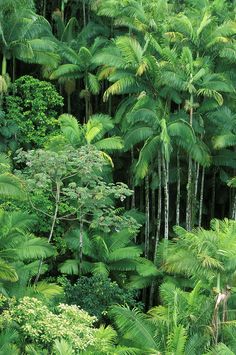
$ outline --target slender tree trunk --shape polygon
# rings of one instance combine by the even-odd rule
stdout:
[[[194,191],[195,201],[197,198],[198,191],[198,187],[199,175],[200,167],[199,163],[197,163],[195,171],[195,186]]]
[[[232,209],[231,218],[234,220],[236,220],[236,194],[234,190],[233,206]]]
[[[151,213],[152,229],[152,235],[155,235],[156,219],[156,191],[153,187],[151,190]],[[152,239],[154,239],[153,237]]]
[[[191,230],[192,224],[192,161],[191,157],[189,157],[188,168],[188,174],[187,189],[187,193],[186,212],[186,228],[187,230]],[[190,98],[190,106],[191,104],[190,110],[189,121],[191,128],[193,124],[193,95],[191,95]]]
[[[135,198],[136,200],[135,191],[135,187],[133,174],[131,174],[131,187],[133,191],[133,193],[131,197],[131,208],[134,209],[135,209]],[[131,167],[133,167],[134,163],[134,151],[132,146],[131,151]]]
[[[3,53],[2,64],[2,76],[6,74],[7,72],[7,60],[5,55]]]
[[[12,82],[14,83],[15,82],[16,72],[16,60],[15,56],[13,56],[12,61]]]
[[[158,195],[157,217],[156,230],[156,234],[154,250],[154,251],[153,261],[155,265],[157,261],[157,253],[160,237],[161,219],[162,199],[162,180],[161,161],[161,156],[159,152],[158,157],[158,178],[159,182]],[[154,298],[156,282],[152,280],[151,289],[150,287],[149,305],[150,309],[152,307],[154,302]]]
[[[178,148],[177,153],[177,187],[176,204],[176,225],[179,225],[180,221],[180,205],[181,189],[181,185],[180,168],[179,150]]]
[[[167,240],[168,240],[169,234],[169,166],[168,161],[167,163],[163,156],[162,159],[163,172],[164,180],[164,202],[165,200],[164,209],[164,239]]]
[[[62,21],[64,24],[65,16],[65,5],[64,0],[61,0],[61,15]]]
[[[212,180],[212,192],[211,207],[211,219],[214,218],[215,212],[215,201],[216,185],[216,170],[214,170]]]
[[[149,254],[149,246],[150,240],[149,242],[150,230],[150,209],[149,190],[149,178],[147,175],[145,178],[145,257],[148,258]]]
[[[43,0],[43,5],[42,16],[46,18],[46,10],[47,0]]]
[[[85,28],[86,24],[86,13],[85,0],[83,0],[82,6],[83,8],[83,25]]]
[[[52,222],[50,231],[48,239],[48,243],[50,244],[52,239],[55,228],[55,225],[57,220],[59,207],[60,197],[60,183],[58,180],[56,183],[56,190],[55,203],[55,207],[54,214],[52,218]],[[34,283],[35,285],[38,281],[41,274],[43,262],[43,258],[41,258],[38,269],[38,272],[35,279]]]
[[[204,187],[205,173],[205,169],[203,166],[202,171],[201,183],[200,192],[199,209],[199,219],[198,226],[201,227],[202,219],[203,200],[204,194]]]
[[[79,275],[80,277],[82,273],[82,269],[83,253],[83,221],[81,217],[80,219],[80,226],[79,243]]]

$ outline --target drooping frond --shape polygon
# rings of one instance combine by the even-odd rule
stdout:
[[[134,344],[142,349],[157,349],[157,345],[154,339],[155,326],[152,324],[147,316],[136,309],[130,310],[129,308],[120,306],[113,306],[109,313],[112,317],[118,329],[118,332],[122,334],[126,339],[130,340],[130,344]]]
[[[151,136],[153,135],[153,129],[149,127],[142,126],[140,127],[134,128],[128,131],[124,138],[125,144],[125,149],[127,150],[134,146],[135,145],[146,140],[147,139]]]
[[[18,276],[15,269],[9,264],[2,259],[0,259],[0,280],[4,280],[14,282],[18,280]]]
[[[63,134],[67,140],[72,146],[76,147],[82,144],[82,130],[78,122],[75,117],[69,114],[64,114],[59,117],[59,121]]]
[[[127,64],[138,66],[140,65],[142,59],[143,51],[139,43],[136,39],[130,37],[122,36],[123,37],[118,37],[115,42]]]
[[[101,150],[110,151],[119,150],[123,149],[124,146],[122,138],[117,136],[118,137],[115,136],[111,137],[105,138],[101,140],[98,140],[100,141],[94,143],[94,145],[97,149]]]
[[[140,152],[139,159],[136,166],[136,175],[137,177],[142,179],[147,175],[149,166],[152,160],[156,155],[157,152],[160,147],[160,138],[161,137],[157,136],[153,138],[149,138],[145,143],[143,147]]]
[[[48,243],[46,239],[33,237],[34,236],[29,235],[29,237],[23,242],[18,245],[17,249],[17,253],[19,257],[19,259],[23,260],[30,259],[34,259],[45,258],[54,255],[54,250],[53,246]]]
[[[63,64],[60,66],[55,70],[54,70],[50,76],[51,81],[52,80],[60,78],[80,78],[81,76],[81,72],[79,66],[75,64]]]
[[[25,197],[24,189],[23,184],[19,178],[11,174],[6,173],[0,175],[0,196],[10,198],[24,199]]]
[[[225,134],[213,137],[213,146],[215,149],[219,149],[226,148],[231,146],[235,146],[236,144],[236,135],[231,133],[227,133],[229,134]]]
[[[107,101],[110,95],[124,94],[128,92],[129,90],[132,91],[133,91],[136,86],[136,80],[134,76],[132,75],[128,75],[127,73],[126,77],[122,78],[121,78],[118,80],[113,84],[104,92],[104,96],[103,97],[104,101]]]

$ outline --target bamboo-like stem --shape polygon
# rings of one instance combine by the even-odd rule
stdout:
[[[149,246],[150,226],[150,208],[149,189],[149,178],[147,175],[145,178],[145,250],[144,254],[147,259],[149,255]]]
[[[205,169],[203,166],[202,170],[201,183],[200,191],[199,208],[199,217],[198,226],[201,227],[202,219],[203,200],[204,194],[204,187],[205,173]]]
[[[200,165],[201,164],[197,163],[195,171],[195,183],[194,194],[195,200],[197,199],[198,189],[199,173],[200,169]]]
[[[131,208],[134,209],[135,209],[135,202],[136,198],[135,193],[135,189],[134,178],[135,177],[131,176],[131,184],[133,192],[132,196],[131,197]],[[132,146],[131,151],[131,167],[133,167],[134,161],[134,151]]]
[[[169,232],[169,186],[168,182],[169,178],[169,170],[168,161],[167,163],[163,156],[162,159],[163,172],[164,180],[164,202],[165,200],[164,209],[164,239],[167,240],[168,240]]]
[[[161,156],[159,152],[158,157],[158,178],[159,182],[158,195],[157,217],[156,235],[155,240],[154,252],[153,261],[155,265],[157,261],[157,252],[160,238],[161,218],[162,198],[162,177],[161,160]],[[149,298],[149,305],[150,309],[153,306],[154,302],[154,297],[156,282],[152,281]]]
[[[83,0],[82,6],[83,8],[83,25],[85,28],[86,24],[86,13],[85,0]]]
[[[81,217],[80,218],[80,225],[79,242],[79,275],[80,277],[82,273],[82,269],[83,253],[83,221]]]
[[[186,212],[186,228],[187,230],[191,230],[192,224],[192,161],[191,157],[189,157],[188,168],[188,174],[187,189],[187,193]],[[191,127],[192,127],[193,121],[193,96],[191,93],[190,100],[190,109],[189,122]]]
[[[2,64],[2,76],[6,74],[7,72],[7,60],[5,55],[3,53]]]
[[[232,209],[231,218],[234,220],[236,220],[236,194],[234,191],[233,205]]]
[[[176,225],[179,225],[180,221],[180,204],[181,190],[181,186],[180,167],[179,150],[178,148],[177,153],[177,186],[176,203]]]

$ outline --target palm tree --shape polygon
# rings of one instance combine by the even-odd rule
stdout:
[[[142,313],[136,309],[132,309],[122,306],[112,306],[109,313],[114,322],[119,335],[121,344],[127,344],[137,351],[134,353],[156,354],[195,355],[202,354],[209,349],[209,345],[215,341],[212,337],[211,327],[212,315],[214,308],[214,298],[204,294],[201,282],[196,283],[195,287],[190,291],[184,291],[168,280],[162,284],[160,288],[160,296],[161,304],[149,310],[147,314]]]
[[[100,85],[96,76],[93,72],[95,67],[92,61],[93,56],[104,44],[104,40],[97,38],[92,46],[88,48],[82,45],[78,50],[75,45],[75,49],[67,45],[63,44],[60,47],[59,53],[64,63],[57,67],[57,69],[53,70],[50,76],[50,79],[55,80],[55,79],[66,80],[73,80],[83,78],[84,84],[84,89],[80,93],[80,97],[85,99],[85,122],[87,122],[91,113],[92,109],[91,110],[90,95],[92,94],[94,95],[99,93],[100,89]]]
[[[59,121],[62,133],[61,135],[54,136],[48,141],[47,147],[51,150],[55,150],[56,152],[60,149],[63,150],[65,146],[69,144],[75,148],[78,148],[84,145],[91,145],[91,144],[101,151],[105,159],[113,166],[112,158],[107,153],[113,152],[117,150],[122,150],[124,145],[121,137],[117,136],[106,137],[109,131],[110,131],[114,128],[114,124],[110,116],[103,114],[95,114],[91,116],[86,124],[80,125],[75,117],[68,114],[64,114],[59,117]]]
[[[27,6],[17,6],[18,3],[9,0],[6,4],[0,4],[0,20],[2,25],[1,30],[1,40],[0,45],[3,56],[2,63],[2,76],[4,77],[7,72],[7,60],[13,59],[13,81],[15,76],[15,59],[19,59],[27,62],[47,65],[46,64],[54,65],[59,60],[59,56],[55,53],[56,49],[56,45],[52,38],[51,28],[48,22],[42,17],[37,15]]]
[[[136,235],[134,233],[127,229],[117,232],[116,232],[111,235],[94,235],[90,237],[84,233],[83,252],[86,258],[86,259],[82,261],[82,272],[108,276],[110,276],[115,279],[120,283],[129,286],[129,282],[131,280],[130,287],[135,288],[140,288],[140,283],[142,288],[145,283],[149,283],[157,274],[157,269],[152,263],[152,262],[142,257],[143,250],[140,246],[136,246],[132,241]],[[67,274],[78,274],[80,259],[77,257],[80,240],[80,230],[73,230],[68,232],[65,238],[68,246],[72,250],[75,255],[75,259],[67,259],[60,267],[60,271]]]
[[[54,253],[53,247],[49,245],[46,240],[36,237],[29,233],[29,229],[35,221],[33,217],[21,212],[5,212],[1,210],[0,217],[0,227],[1,231],[0,244],[0,275],[1,283],[3,280],[14,281],[18,281],[18,276],[17,271],[23,264],[42,257],[44,258],[53,255]]]
[[[235,221],[225,219],[224,221],[214,220],[211,223],[211,230],[198,229],[188,232],[181,227],[175,227],[175,232],[177,233],[178,239],[171,242],[168,247],[168,256],[165,258],[163,266],[168,272],[175,271],[175,273],[181,273],[199,279],[208,284],[208,287],[215,286],[220,290],[226,285],[232,284],[232,280],[235,267],[234,261],[236,250],[236,245],[233,235],[234,235],[236,226]],[[204,245],[207,249],[203,249]]]

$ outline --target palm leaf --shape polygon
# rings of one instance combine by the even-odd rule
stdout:
[[[124,259],[132,259],[138,257],[139,257],[142,252],[142,248],[138,246],[127,246],[123,248],[118,248],[113,251],[109,254],[109,262],[112,262]]]
[[[48,243],[46,239],[33,237],[35,236],[28,235],[26,240],[20,243],[17,248],[17,253],[19,257],[21,260],[34,259],[45,258],[54,255],[54,247]]]
[[[120,306],[113,306],[109,312],[115,323],[118,329],[118,332],[122,334],[126,339],[130,340],[131,344],[135,344],[135,346],[139,347],[145,351],[145,349],[157,349],[157,345],[154,339],[155,326],[152,324],[147,316],[136,309],[130,310],[129,308]]]
[[[23,199],[27,196],[25,196],[23,184],[20,179],[13,175],[6,173],[0,175],[0,196],[3,197],[12,198]]]
[[[124,146],[122,138],[117,136],[113,136],[113,137],[104,138],[104,139],[97,141],[99,142],[94,143],[94,146],[99,150],[105,150],[110,151],[119,150],[123,149],[123,145]]]
[[[0,279],[3,280],[14,282],[18,280],[18,276],[15,269],[9,264],[3,260],[1,258],[0,260]]]
[[[66,261],[59,265],[59,269],[61,273],[64,273],[70,275],[78,275],[79,273],[79,260],[75,259],[67,259]]]

